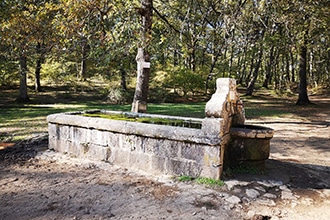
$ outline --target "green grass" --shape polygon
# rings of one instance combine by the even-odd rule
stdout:
[[[181,182],[193,182],[198,184],[203,185],[214,187],[220,187],[224,185],[224,182],[221,180],[211,179],[213,178],[200,177],[194,178],[190,176],[184,175],[177,177],[177,180]]]

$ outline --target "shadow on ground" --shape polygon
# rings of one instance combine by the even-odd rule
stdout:
[[[25,140],[17,142],[1,142],[0,140],[0,162],[1,164],[6,166],[7,165],[16,164],[23,165],[30,159],[35,157],[38,153],[47,149],[48,149],[48,135],[41,135],[36,137],[35,137],[28,140]],[[0,136],[1,138],[1,133]]]
[[[284,161],[270,159],[266,161],[266,168],[264,174],[238,173],[233,174],[230,178],[242,181],[260,181],[269,180],[282,181],[283,183],[291,186],[291,188],[302,189],[330,189],[330,167],[310,164],[302,164],[289,161]]]

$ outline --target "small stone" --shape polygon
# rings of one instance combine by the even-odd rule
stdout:
[[[274,188],[272,187],[282,186],[283,184],[283,182],[281,181],[269,180],[267,181],[258,181],[257,183],[264,186],[268,188]]]
[[[253,189],[247,189],[246,192],[246,194],[248,197],[253,199],[258,197],[259,195],[260,197],[260,194],[257,190]]]
[[[262,192],[266,192],[266,191],[263,187],[259,186],[256,186],[255,189]]]
[[[227,189],[230,190],[231,190],[236,186],[246,186],[250,184],[250,182],[243,181],[233,180],[228,180],[230,181],[226,181],[225,184],[227,185]]]
[[[300,203],[308,206],[313,204],[314,202],[314,200],[310,198],[302,198],[300,202]]]
[[[273,194],[269,193],[265,193],[263,196],[263,197],[271,199],[273,199],[277,198],[277,196]]]
[[[295,208],[298,204],[297,202],[292,202],[291,204],[291,208]]]
[[[223,198],[224,197],[229,197],[229,194],[227,193],[219,193],[219,196]]]
[[[232,204],[237,204],[241,202],[241,199],[239,197],[235,196],[231,196],[224,199],[226,200],[226,201]]]
[[[245,218],[246,219],[250,219],[255,215],[255,211],[249,210],[246,215]]]
[[[241,194],[242,190],[241,188],[236,188],[232,190],[232,193],[235,194]]]
[[[251,201],[249,198],[245,197],[243,197],[242,200],[243,203],[249,204]]]
[[[276,204],[273,200],[269,199],[258,199],[257,202],[262,205],[271,206],[276,206]]]
[[[225,183],[227,187],[228,190],[232,190],[236,185],[239,185],[239,181],[235,180],[228,180],[230,181],[226,181]]]
[[[283,191],[291,192],[291,190],[285,185],[283,185],[278,188]]]
[[[224,205],[223,208],[224,210],[228,211],[234,208],[235,205],[233,204],[226,204],[228,205]]]
[[[291,200],[295,200],[298,199],[294,196],[293,195],[291,191],[282,191],[281,194],[281,198],[284,199]]]

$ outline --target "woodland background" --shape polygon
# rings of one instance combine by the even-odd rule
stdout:
[[[69,91],[79,90],[79,82],[105,82],[104,94],[117,103],[131,101],[136,79],[136,54],[141,41],[141,10],[146,3],[152,4],[152,32],[148,42],[151,65],[149,89],[154,102],[169,102],[171,94],[176,94],[184,98],[209,94],[214,88],[216,77],[231,77],[237,79],[238,84],[243,88],[246,95],[252,95],[255,89],[264,87],[280,94],[299,94],[296,104],[309,104],[307,91],[330,87],[330,0],[324,0],[217,0],[140,0],[47,0],[0,0],[0,88],[18,86],[18,101],[29,101],[29,92],[43,92],[43,86],[54,87],[64,84]]]

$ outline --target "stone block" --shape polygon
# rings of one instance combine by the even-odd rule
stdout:
[[[195,176],[191,171],[190,161],[188,160],[173,158],[167,158],[165,165],[165,170],[166,174],[172,175],[176,175],[178,176],[182,175]]]
[[[182,143],[181,149],[181,157],[185,159],[196,161],[198,163],[202,163],[203,161],[204,150],[202,145],[195,144],[191,143]]]
[[[220,159],[221,150],[220,146],[206,146],[206,144],[203,148],[203,162],[204,166],[211,167],[211,166],[215,167],[219,166],[222,162]]]
[[[61,126],[57,125],[56,132],[57,137],[58,135],[58,139],[63,139],[67,140],[70,139],[70,127],[68,126]]]
[[[84,157],[95,160],[108,161],[110,157],[111,153],[111,151],[110,147],[107,147],[95,144],[81,144],[81,148],[80,146],[81,151],[80,153],[82,157]]]
[[[152,173],[156,175],[165,174],[167,174],[166,171],[165,167],[166,159],[165,157],[155,156],[156,155],[151,155],[150,157],[151,169]]]
[[[202,129],[201,129],[203,134],[206,135],[219,135],[220,137],[221,131],[223,120],[222,118],[204,118],[202,122]]]
[[[130,151],[120,148],[111,148],[111,153],[109,158],[109,162],[111,163],[125,167],[129,167],[129,165]]]
[[[135,169],[139,169],[145,171],[150,171],[151,169],[151,156],[147,154],[139,152],[130,152],[129,163],[129,167],[131,167]]]
[[[174,141],[167,140],[163,142],[165,144],[161,146],[160,147],[159,149],[160,155],[170,158],[181,157],[181,150],[182,144],[186,144],[184,142]]]
[[[88,136],[88,129],[79,127],[72,126],[71,128],[70,126],[70,139],[74,142],[88,142],[87,138]]]

